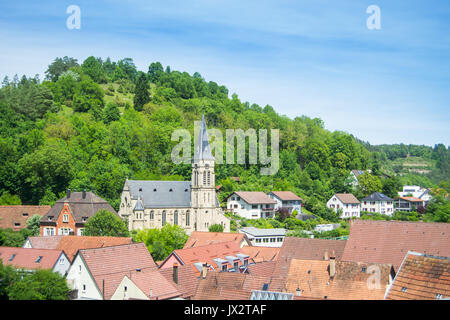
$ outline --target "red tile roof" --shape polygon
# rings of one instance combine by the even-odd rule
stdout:
[[[450,298],[450,258],[434,256],[413,252],[408,252],[396,276],[392,285],[387,294],[386,299],[393,300],[432,300],[446,298]]]
[[[401,199],[402,199],[406,201],[413,202],[424,202],[424,200],[418,198],[412,197],[402,197],[400,196],[396,198]]]
[[[268,279],[272,276],[276,265],[276,261],[265,261],[267,262],[262,262],[254,264],[248,266],[248,273],[252,275],[265,277]]]
[[[172,282],[167,280],[158,270],[148,270],[150,271],[134,272],[129,275],[124,275],[127,277],[151,300],[162,300],[175,298],[181,296],[181,294]]]
[[[21,205],[17,205],[15,206],[0,206],[0,228],[4,229],[9,228],[14,229],[12,230],[17,231],[27,226],[26,221],[31,217],[36,214],[42,217],[50,210],[51,206],[43,206]]]
[[[33,248],[43,248],[64,250],[71,262],[79,249],[86,249],[106,247],[132,243],[132,238],[126,237],[113,237],[91,236],[40,236],[38,237],[30,237],[28,238]]]
[[[394,265],[395,270],[397,271],[404,257],[408,251],[413,251],[440,256],[450,256],[450,223],[444,223],[405,222],[397,221],[387,221],[355,220],[350,227],[350,234],[341,260],[350,261],[362,261],[370,263],[389,263]]]
[[[174,250],[172,254],[160,265],[160,268],[165,266],[165,262],[174,255],[180,259],[183,265],[191,265],[196,274],[200,273],[194,264],[199,262],[204,263],[206,262],[214,268],[218,267],[216,263],[213,259],[218,258],[225,259],[225,256],[234,256],[238,253],[242,253],[240,246],[235,242],[225,242],[197,247]]]
[[[194,300],[249,300],[251,295],[252,290],[261,290],[263,286],[269,280],[265,277],[255,276],[248,274],[229,272],[208,272],[208,273],[205,279],[200,279]]]
[[[273,247],[251,246],[245,246],[241,249],[244,254],[246,254],[250,256],[249,261],[256,263],[267,261],[276,261],[278,257],[281,248]]]
[[[340,260],[344,251],[347,240],[335,240],[315,239],[291,237],[286,237],[281,248],[277,259],[277,263],[274,270],[271,282],[272,291],[286,291],[286,280],[289,270],[290,264],[292,259],[311,260],[322,260],[326,251],[330,256],[333,251],[337,260]]]
[[[342,193],[338,193],[334,195],[343,203],[346,204],[360,204],[360,201],[352,194]]]
[[[274,191],[270,192],[272,193],[280,199],[284,201],[295,200],[299,200],[301,201],[302,199],[292,192],[290,191]]]
[[[166,280],[173,284],[182,295],[182,298],[187,299],[191,299],[195,295],[199,281],[199,277],[189,264],[184,266],[178,266],[178,283],[175,283],[173,279],[173,268],[169,268],[159,269],[160,273],[164,276]]]
[[[383,300],[385,293],[390,280],[392,265],[378,264],[371,264],[352,262],[336,261],[335,276],[331,278],[329,272],[330,261],[320,260],[301,260],[293,259],[291,262],[286,282],[286,292],[295,294],[297,289],[301,289],[301,296],[310,298],[340,300]],[[376,274],[380,274],[378,285],[369,282],[374,273],[373,268],[377,268]]]
[[[19,268],[27,270],[42,269],[53,269],[59,258],[62,253],[62,250],[42,249],[35,249],[15,247],[0,247],[0,258],[3,262],[4,265],[10,265]],[[39,257],[42,257],[38,263],[37,261]],[[15,255],[11,262],[10,260],[13,255]]]
[[[157,267],[144,243],[137,243],[133,244],[129,244],[109,247],[79,250],[79,253],[85,262],[101,293],[103,289],[103,279],[104,281],[104,299],[109,300],[112,296],[125,275],[129,275],[140,270],[140,272],[157,270]]]
[[[233,241],[237,243],[241,246],[242,242],[249,244],[245,234],[240,233],[222,232],[207,232],[193,231],[184,246],[184,248],[197,247],[217,243],[221,243],[226,242]]]
[[[241,191],[237,192],[233,192],[249,204],[276,204],[276,201],[272,199],[267,195],[264,192],[260,192]]]

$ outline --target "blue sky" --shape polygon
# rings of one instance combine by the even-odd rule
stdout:
[[[191,73],[198,71],[205,78],[227,86],[231,93],[236,92],[242,101],[273,106],[277,112],[292,117],[304,115],[323,118],[327,129],[346,131],[372,144],[399,143],[433,145],[440,142],[450,146],[450,5],[449,1],[351,0],[258,1],[210,0],[186,1],[161,0],[141,1],[8,1],[0,3],[0,77],[26,74],[32,76],[37,73],[43,76],[48,65],[55,57],[72,56],[81,62],[90,55],[116,60],[130,56],[140,70],[146,71],[151,62],[158,61],[174,69]],[[81,7],[81,30],[70,30],[66,28],[67,7],[72,4]],[[366,26],[367,15],[366,10],[369,5],[378,5],[381,10],[381,30],[369,30]]]

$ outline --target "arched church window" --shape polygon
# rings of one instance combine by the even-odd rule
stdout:
[[[178,212],[179,211],[175,210],[174,215],[174,225],[178,225]]]
[[[166,223],[166,213],[165,209],[162,213],[162,225],[163,227]]]
[[[152,209],[150,212],[150,220],[154,220],[154,212]]]

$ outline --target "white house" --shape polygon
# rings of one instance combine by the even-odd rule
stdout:
[[[319,224],[318,226],[317,224],[314,230],[315,231],[320,232],[331,231],[340,227],[340,224]]]
[[[360,201],[352,194],[343,193],[340,193],[333,195],[327,203],[327,207],[333,209],[337,213],[339,209],[343,209],[340,218],[360,217],[361,205]]]
[[[362,211],[375,212],[391,216],[394,211],[393,199],[383,194],[378,192],[374,192],[369,196],[361,200]]]
[[[129,276],[134,273],[145,272],[157,270],[157,267],[144,243],[129,244],[99,248],[79,250],[72,263],[69,269],[66,277],[69,287],[73,290],[77,290],[77,299],[82,300],[107,300],[111,299],[125,275]]]
[[[281,208],[286,208],[289,212],[291,215],[293,211],[297,211],[298,214],[301,214],[301,211],[302,199],[292,192],[290,191],[273,191],[268,194],[270,198],[276,201],[275,207],[275,211],[276,211]]]
[[[411,194],[411,197],[417,198],[423,201],[425,206],[431,199],[432,198],[430,190],[426,188],[423,188],[419,186],[403,186],[403,191],[399,192],[398,193],[399,197],[406,197]]]
[[[252,246],[277,247],[281,247],[284,241],[286,234],[286,229],[282,228],[264,229],[257,228],[253,227],[246,227],[239,230],[239,233],[243,233],[247,235],[247,237],[251,243]]]
[[[242,217],[249,219],[269,218],[274,217],[275,211],[275,206],[277,202],[271,198],[263,192],[247,192],[239,191],[231,194],[227,199],[227,210],[232,212]]]

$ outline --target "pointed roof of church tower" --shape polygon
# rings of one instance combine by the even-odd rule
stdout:
[[[201,160],[215,160],[211,152],[205,120],[204,114],[203,112],[202,117],[201,124],[197,142],[195,146],[194,161],[195,162],[197,162]]]

